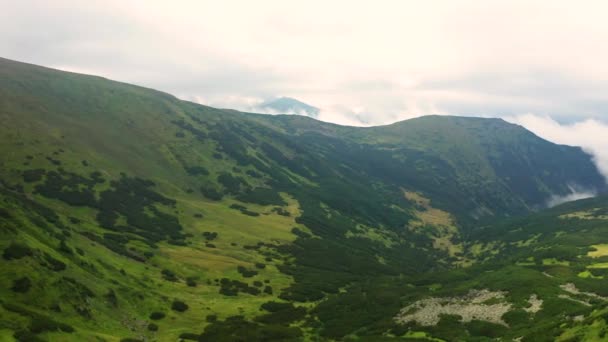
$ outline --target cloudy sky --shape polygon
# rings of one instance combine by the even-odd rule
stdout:
[[[596,156],[608,175],[608,157],[599,156],[608,146],[608,85],[608,4],[604,1],[589,1],[576,5],[571,1],[382,1],[230,1],[144,1],[0,0],[0,56],[62,69],[100,75],[169,92],[181,98],[215,106],[247,110],[259,102],[278,96],[290,96],[320,108],[320,120],[353,125],[378,125],[427,114],[494,116],[522,124],[549,140],[584,146]]]

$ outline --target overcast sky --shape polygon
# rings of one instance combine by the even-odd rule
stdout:
[[[320,120],[353,125],[378,125],[426,114],[447,114],[507,117],[554,141],[585,146],[590,151],[608,150],[600,135],[608,136],[604,122],[608,122],[608,2],[604,1],[474,1],[284,1],[143,1],[0,0],[0,56],[67,70],[100,75],[169,92],[181,98],[215,106],[247,110],[259,102],[278,96],[290,96],[320,108]]]

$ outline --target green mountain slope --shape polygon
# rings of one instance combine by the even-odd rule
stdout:
[[[499,120],[444,117],[428,117],[375,128],[344,127],[297,116],[265,116],[211,108],[183,101],[157,91],[90,76],[81,75],[0,59],[0,229],[2,233],[0,337],[24,340],[142,339],[259,340],[339,339],[349,336],[385,336],[398,326],[392,318],[399,304],[428,290],[415,284],[420,275],[493,260],[489,248],[497,244],[479,227],[496,218],[522,214],[544,207],[551,195],[566,195],[571,185],[603,192],[606,186],[589,157],[578,148],[550,144],[517,126]]]
[[[392,330],[395,335],[416,333],[417,335],[449,340],[489,340],[493,339],[531,341],[604,341],[608,332],[608,295],[607,288],[608,233],[606,229],[608,198],[604,196],[570,203],[526,217],[505,221],[498,224],[477,229],[472,235],[470,242],[478,254],[478,264],[469,268],[423,275],[410,281],[415,287],[400,297],[401,303],[384,312],[384,316],[393,316],[400,326]],[[393,291],[398,292],[399,284],[392,284]],[[385,284],[385,291],[391,292],[390,287]],[[336,297],[330,300],[347,301]]]

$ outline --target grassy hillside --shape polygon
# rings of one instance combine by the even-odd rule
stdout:
[[[504,340],[541,341],[604,341],[608,332],[608,272],[608,238],[606,209],[608,205],[607,196],[570,203],[526,217],[511,220],[476,230],[469,243],[474,245],[469,251],[478,251],[477,257],[478,263],[473,267],[446,272],[425,274],[413,281],[416,291],[426,288],[424,292],[404,300],[402,296],[401,312],[394,315],[401,328],[398,332],[413,332],[446,340],[482,340],[499,337]],[[441,304],[431,306],[428,301],[436,297]],[[473,291],[487,291],[484,297]],[[498,320],[492,313],[497,311],[501,313]],[[483,297],[483,301],[476,301],[475,296]]]
[[[525,213],[543,207],[550,196],[567,194],[569,184],[604,191],[604,182],[588,156],[577,148],[551,144],[518,127],[498,120],[437,117],[423,118],[375,128],[344,127],[295,116],[265,116],[211,108],[183,101],[157,91],[90,76],[81,75],[0,59],[0,220],[2,267],[0,274],[0,337],[9,340],[176,340],[290,340],[339,339],[361,337],[423,336],[424,329],[406,331],[393,319],[403,304],[425,295],[440,282],[426,283],[438,275],[471,277],[498,253],[512,253],[486,230],[479,228],[491,219]],[[466,265],[466,271],[446,271]]]

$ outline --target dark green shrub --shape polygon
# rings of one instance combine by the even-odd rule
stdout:
[[[244,206],[234,203],[235,204],[231,204],[230,207],[232,209],[238,210],[241,211],[246,210],[248,209]]]
[[[61,261],[56,259],[49,254],[45,252],[44,251],[43,258],[44,263],[41,263],[43,266],[53,271],[57,272],[65,270],[67,266],[66,265],[65,263]]]
[[[174,300],[171,306],[171,309],[178,312],[185,312],[189,308],[187,304],[182,301],[176,300]]]
[[[200,190],[204,197],[211,200],[215,201],[219,201],[223,198],[223,194],[221,193],[216,189],[212,187],[201,187],[201,190]]]
[[[69,247],[65,241],[66,240],[61,240],[58,250],[63,253],[69,255],[73,255],[73,251],[71,247]]]
[[[26,170],[22,172],[22,175],[24,182],[29,183],[40,181],[46,173],[47,172],[43,169],[34,169],[30,170]]]
[[[288,310],[294,308],[293,304],[289,303],[283,303],[271,301],[265,303],[261,305],[261,309],[265,310],[269,312],[276,312]]]
[[[184,340],[189,340],[198,341],[200,337],[200,335],[195,333],[183,333],[179,335],[179,339],[180,338]]]
[[[209,171],[205,168],[201,166],[194,166],[190,167],[185,167],[186,172],[190,175],[194,176],[203,175],[209,175]]]
[[[161,312],[152,312],[149,317],[150,319],[154,320],[158,320],[162,319],[166,316],[165,313]]]
[[[255,321],[261,322],[267,324],[279,324],[284,325],[296,321],[303,319],[306,315],[306,309],[302,307],[296,307],[290,303],[269,302],[262,304],[261,309],[268,311],[269,313],[265,315],[257,317]]]
[[[288,327],[277,325],[264,325],[254,322],[247,321],[241,316],[232,316],[223,321],[217,321],[208,325],[200,336],[199,341],[292,341],[299,340],[302,335],[301,329],[294,327]]]
[[[187,242],[185,240],[181,239],[174,239],[170,238],[167,242],[172,245],[181,246],[187,246]]]
[[[0,218],[4,218],[8,219],[12,217],[12,216],[8,210],[4,208],[0,208]]]
[[[74,332],[74,328],[67,324],[55,321],[47,317],[39,315],[32,318],[29,329],[30,331],[38,334],[47,331],[61,331],[70,333]]]
[[[259,213],[248,210],[246,207],[235,203],[230,206],[231,209],[239,210],[242,213],[246,215],[253,216],[257,216],[261,215]]]
[[[167,269],[163,269],[161,272],[163,279],[166,279],[164,280],[175,282],[179,280],[175,273]]]
[[[16,331],[13,335],[13,336],[17,341],[22,342],[45,342],[45,340],[36,336],[36,334],[31,332],[27,330],[19,330],[21,331]]]
[[[196,278],[194,277],[188,277],[186,280],[186,282],[187,286],[192,287],[196,287],[197,285]]]
[[[90,173],[90,177],[92,181],[96,183],[101,184],[105,182],[105,180],[102,176],[102,173],[98,171],[95,171]]]
[[[204,141],[207,137],[207,134],[201,130],[196,128],[191,124],[187,122],[183,119],[178,119],[180,120],[174,120],[170,122],[172,123],[184,130],[190,132],[196,139],[200,141]]]
[[[272,189],[266,188],[257,188],[240,194],[235,198],[242,202],[259,204],[260,205],[275,205],[282,206],[286,204],[278,192]]]
[[[3,251],[3,259],[8,260],[20,259],[24,257],[33,255],[33,251],[26,245],[19,243],[12,243]]]
[[[14,292],[23,293],[24,293],[28,292],[32,285],[31,280],[27,277],[23,277],[13,281],[13,285],[11,288]]]
[[[80,224],[81,222],[81,220],[75,217],[70,216],[69,218],[68,216],[68,221],[69,219],[70,223],[75,224]]]
[[[85,285],[72,278],[63,276],[60,281],[62,285],[67,286],[74,296],[79,296],[82,300],[86,300],[87,296],[92,298],[95,297],[95,293],[89,288]]]
[[[237,296],[239,292],[247,293],[253,295],[257,295],[261,292],[258,288],[249,286],[248,284],[237,280],[233,280],[226,278],[222,278],[220,282],[220,289],[219,293],[223,295],[230,296]]]
[[[202,234],[206,240],[210,241],[214,240],[218,237],[218,233],[216,232],[208,232],[206,231],[202,233]]]
[[[106,293],[104,297],[108,302],[111,305],[115,307],[118,306],[118,299],[114,290],[113,289],[109,289],[107,293]]]
[[[310,238],[311,236],[311,235],[303,231],[296,227],[292,228],[291,232],[295,235],[301,238]]]
[[[272,212],[274,212],[278,214],[279,215],[289,217],[291,216],[291,213],[288,211],[280,207],[276,207],[272,209]]]
[[[256,217],[261,215],[259,213],[248,210],[242,210],[241,213],[249,216]]]
[[[242,187],[247,187],[247,184],[244,179],[240,177],[236,177],[228,173],[221,173],[217,178],[218,182],[223,185],[227,193],[231,194],[235,194],[239,193]]]
[[[250,270],[242,266],[238,266],[237,269],[237,270],[243,277],[248,278],[252,277],[258,274],[258,272],[254,270]]]
[[[525,311],[522,309],[518,309],[516,310],[512,310],[504,314],[502,318],[510,327],[525,325],[530,323],[530,314]]]
[[[506,333],[508,329],[505,326],[477,320],[474,320],[466,324],[466,328],[472,336],[481,336],[493,338],[496,338]]]
[[[157,324],[153,323],[149,323],[147,328],[148,328],[149,331],[158,331],[159,328]]]

